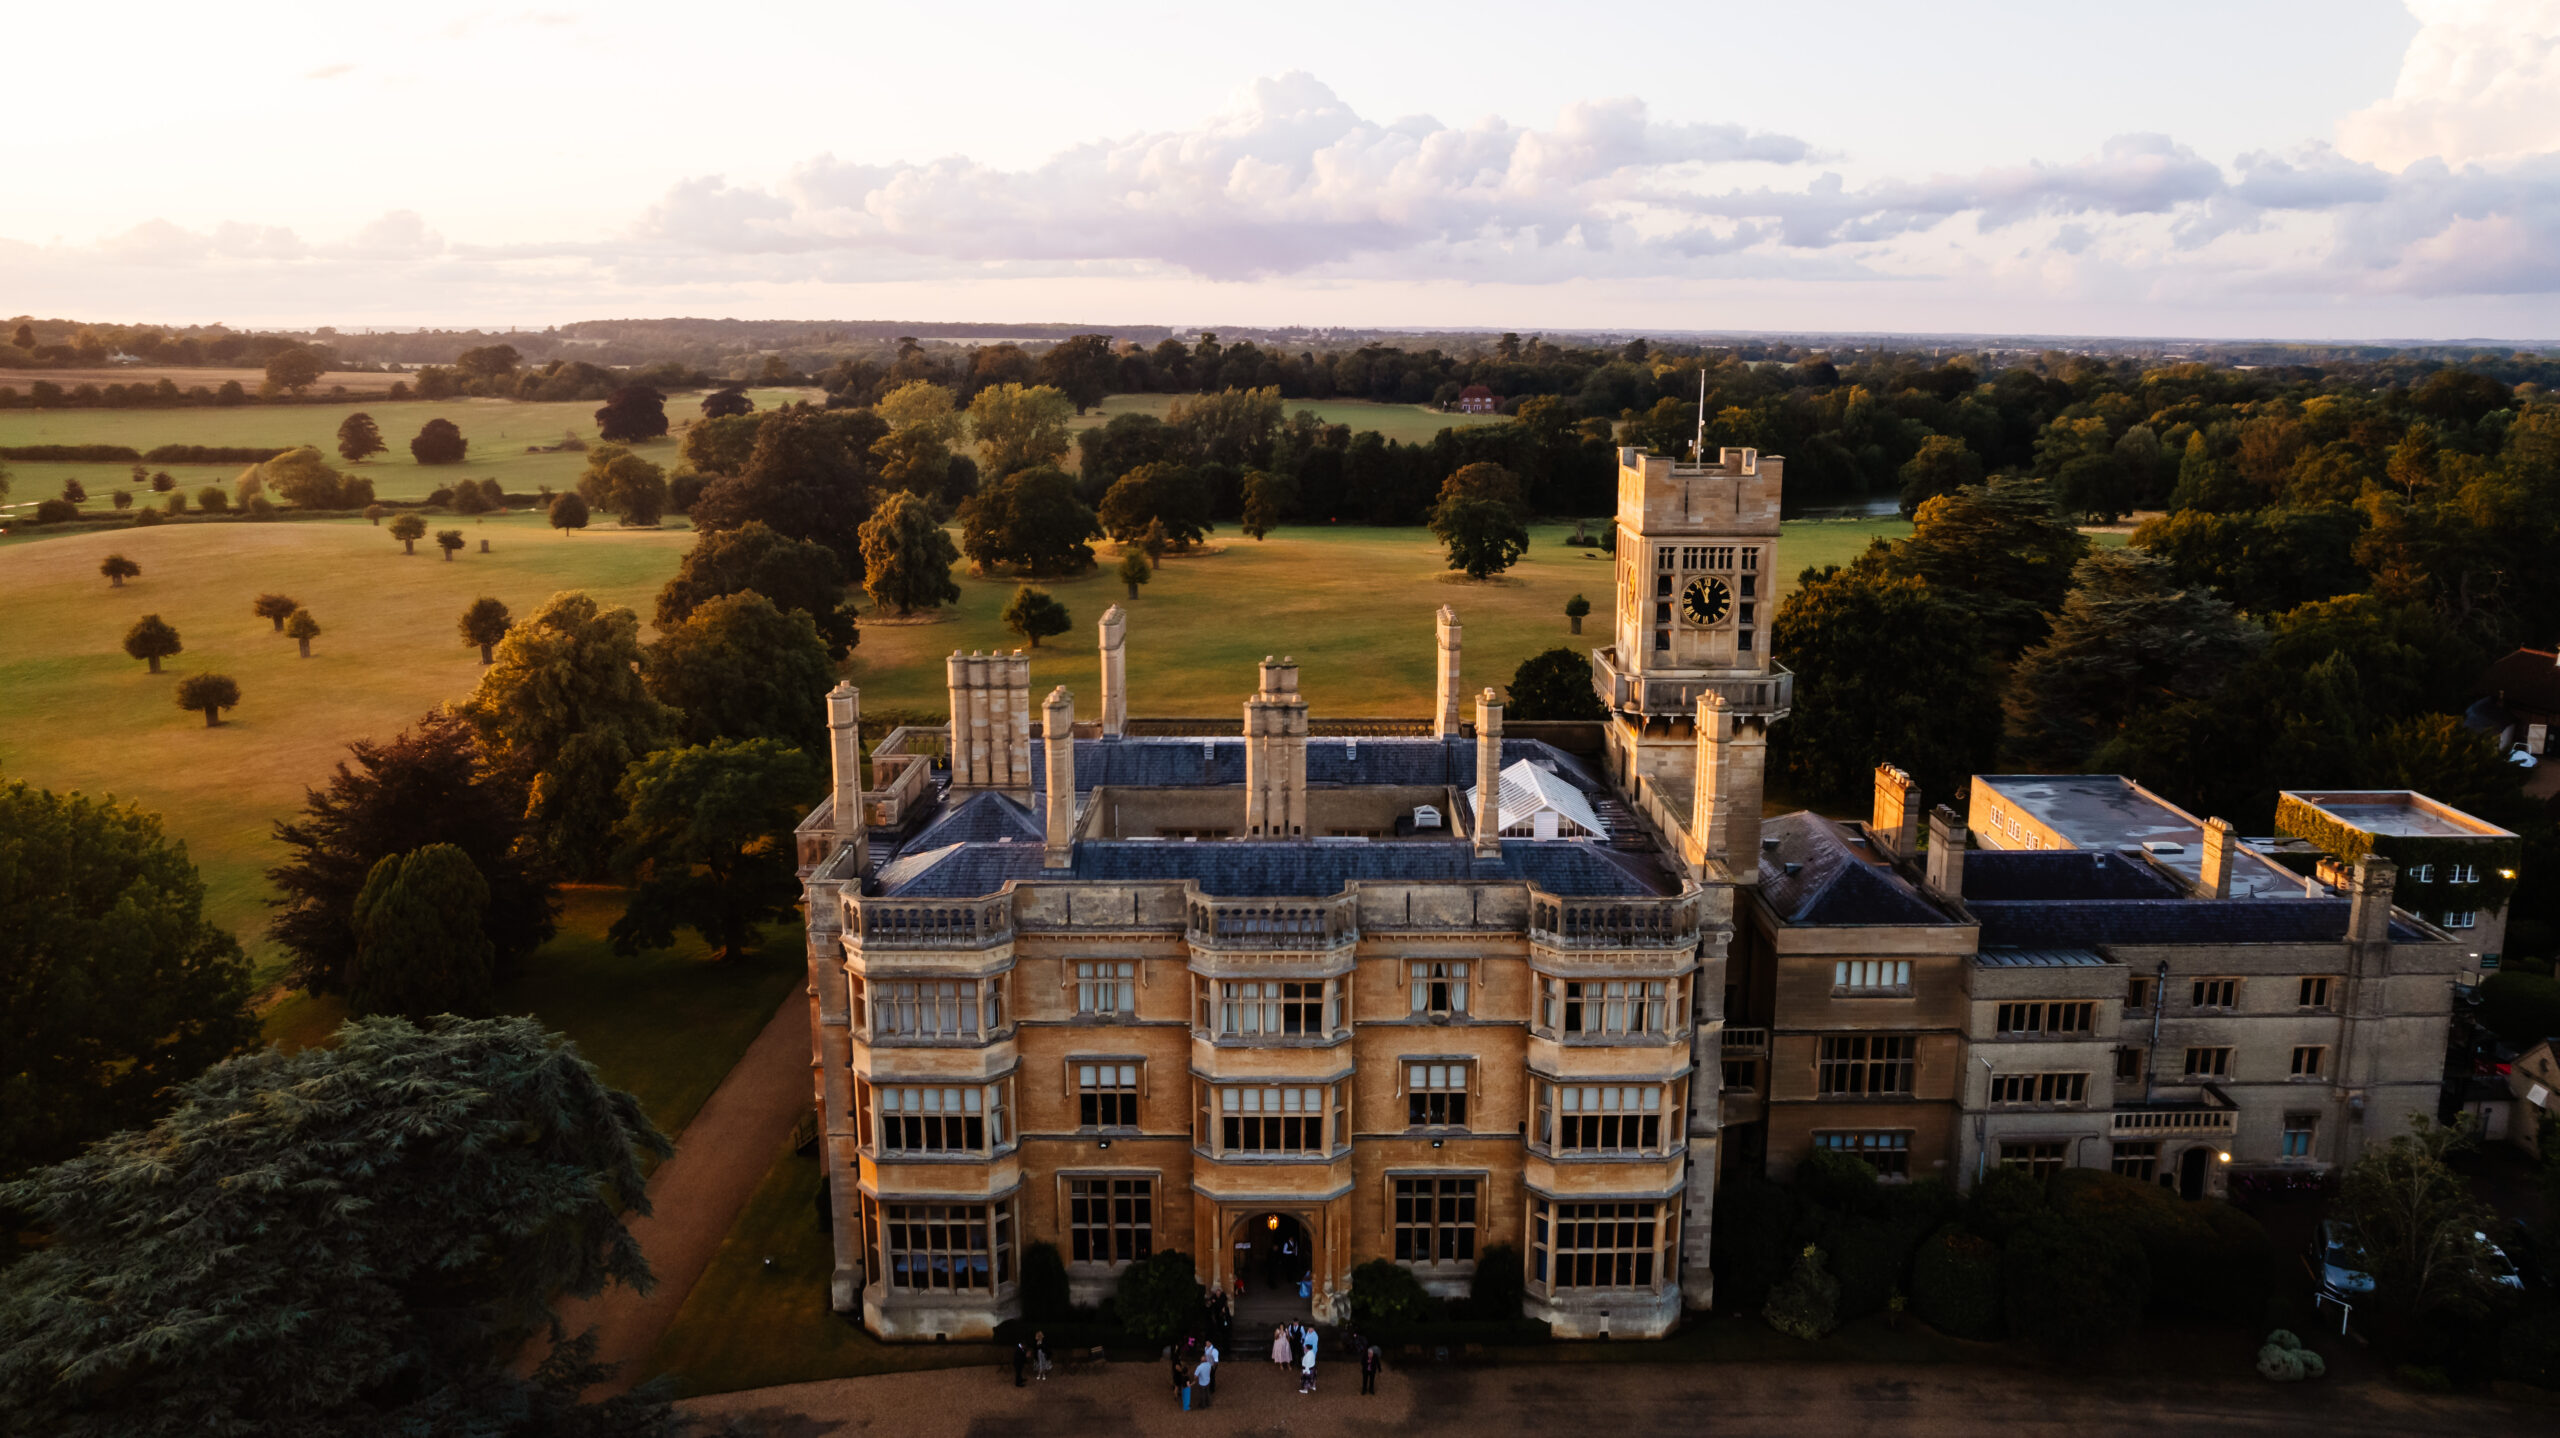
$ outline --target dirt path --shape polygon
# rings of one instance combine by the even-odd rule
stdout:
[[[615,1378],[598,1391],[615,1393],[630,1386],[798,1121],[811,1105],[807,996],[795,987],[681,1135],[673,1155],[654,1172],[647,1187],[652,1213],[631,1223],[657,1282],[647,1297],[616,1285],[593,1299],[564,1302],[561,1317],[571,1334],[593,1326],[599,1333],[599,1361],[620,1365]]]
[[[1159,1364],[1120,1364],[1019,1389],[993,1368],[970,1368],[794,1385],[694,1399],[681,1406],[700,1416],[754,1415],[772,1438],[895,1434],[897,1438],[1009,1438],[1027,1432],[1112,1438],[1179,1431],[1334,1435],[1651,1433],[1978,1438],[1985,1433],[2065,1438],[2120,1434],[2234,1435],[2547,1434],[2549,1418],[2505,1401],[2417,1396],[2374,1383],[2276,1385],[2257,1380],[2203,1380],[2175,1373],[2135,1379],[2095,1378],[2071,1373],[1946,1366],[1892,1368],[1829,1363],[1704,1365],[1565,1363],[1491,1369],[1425,1368],[1383,1375],[1376,1396],[1361,1396],[1356,1370],[1325,1364],[1317,1394],[1302,1397],[1286,1374],[1248,1358],[1221,1366],[1218,1396],[1206,1412],[1182,1413]]]

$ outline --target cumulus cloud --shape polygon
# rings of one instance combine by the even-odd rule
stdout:
[[[2430,157],[2451,166],[2512,161],[2560,148],[2560,9],[2560,0],[2406,0],[2421,27],[2405,55],[2392,96],[2343,119],[2338,126],[2339,149],[2350,157],[2396,171]]]

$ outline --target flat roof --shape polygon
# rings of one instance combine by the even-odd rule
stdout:
[[[2513,838],[2514,834],[2412,790],[2369,790],[2365,791],[2283,791],[2283,797],[2292,798],[2337,821],[2368,834],[2406,837]]]
[[[2106,967],[2111,961],[2093,950],[2064,948],[1987,948],[1979,950],[1972,960],[1977,967],[1992,968]]]
[[[2180,846],[2178,852],[2149,851],[2149,859],[2192,885],[2202,878],[2203,822],[2121,775],[1975,775],[1975,780],[2038,820],[2076,850],[2141,850],[2152,844]],[[2308,897],[2302,878],[2252,850],[2234,835],[2229,896],[2234,899],[2280,899]]]

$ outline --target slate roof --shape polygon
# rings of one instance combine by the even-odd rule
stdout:
[[[1984,949],[1972,957],[1977,967],[2011,969],[2083,967],[2105,967],[2109,961],[2095,951],[2084,949]]]
[[[1003,839],[1044,843],[1046,830],[1040,818],[1024,805],[998,792],[979,792],[943,812],[902,846],[905,852],[918,852],[963,842],[991,842]]]
[[[1965,855],[1962,889],[1966,901],[2040,900],[2165,899],[2186,897],[2183,889],[2151,865],[2118,853],[2101,850],[1972,850]]]
[[[1044,871],[1038,842],[963,843],[903,856],[879,874],[882,893],[902,897],[967,897],[993,893],[1010,880],[1041,878],[1095,882],[1193,880],[1207,893],[1220,896],[1331,896],[1355,880],[1534,882],[1549,892],[1569,896],[1639,896],[1668,892],[1661,878],[1600,846],[1570,841],[1506,840],[1500,859],[1476,860],[1470,844],[1450,842],[1372,843],[1308,841],[1237,841],[1195,842],[1088,840],[1077,843],[1071,868]]]
[[[2337,942],[2345,936],[2351,903],[2344,898],[2301,898],[2281,901],[2176,899],[2069,901],[2035,900],[1969,900],[1968,906],[1980,920],[1983,948],[2086,948],[2104,945],[2241,944]],[[2389,929],[2394,942],[2424,942],[2427,934],[2395,919]]]
[[[1241,736],[1216,738],[1126,737],[1075,741],[1076,788],[1081,794],[1101,785],[1159,787],[1242,785],[1245,781],[1245,742]],[[1311,785],[1471,786],[1476,779],[1476,746],[1474,740],[1397,737],[1311,737],[1307,742],[1307,782]],[[1569,754],[1542,740],[1505,738],[1501,747],[1504,768],[1527,760],[1587,796],[1604,792],[1601,782]],[[1045,746],[1035,742],[1030,749],[1034,790],[1046,790]]]
[[[1945,925],[1957,922],[1922,896],[1893,870],[1871,862],[1831,820],[1802,811],[1766,821],[1762,830],[1763,850],[1759,863],[1761,893],[1777,913],[1790,924],[1834,926],[1875,925]],[[1797,866],[1796,873],[1787,873],[1789,863]]]

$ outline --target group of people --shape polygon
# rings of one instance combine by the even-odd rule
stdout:
[[[1044,1331],[1036,1331],[1029,1341],[1017,1340],[1013,1361],[1014,1387],[1025,1387],[1026,1377],[1045,1382],[1052,1370],[1052,1359]]]
[[[1221,1361],[1222,1354],[1214,1338],[1195,1336],[1186,1338],[1172,1349],[1172,1380],[1185,1412],[1206,1407],[1214,1389],[1216,1365]]]
[[[1293,1321],[1274,1330],[1271,1352],[1272,1362],[1299,1374],[1299,1393],[1308,1395],[1315,1391],[1320,1334],[1312,1327]]]

